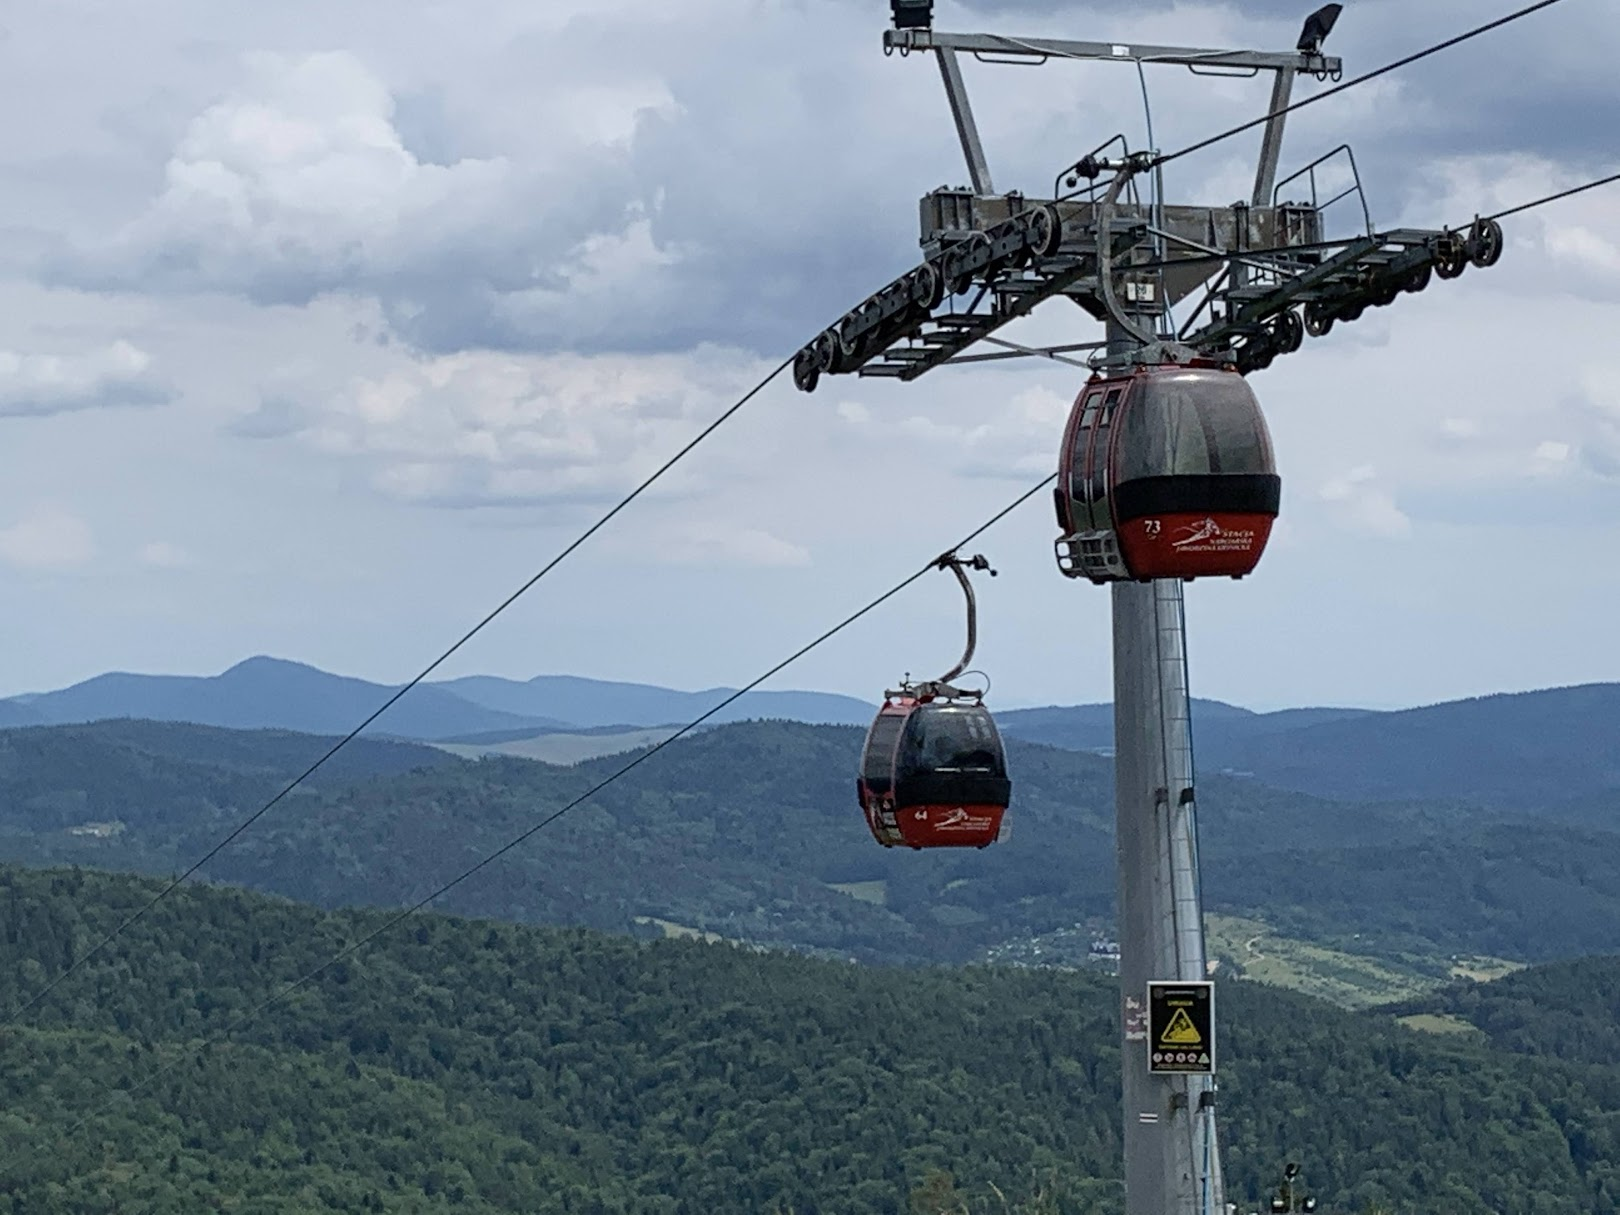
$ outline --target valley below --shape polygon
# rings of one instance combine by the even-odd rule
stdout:
[[[1006,727],[1015,794],[1008,838],[983,852],[878,850],[861,826],[851,787],[860,728],[779,720],[723,722],[664,745],[669,728],[579,726],[468,741],[359,738],[147,914],[147,901],[331,747],[332,736],[132,718],[0,729],[0,995],[9,1009],[0,1191],[18,1211],[421,1211],[1117,1214],[1120,1141],[1111,761],[1077,728],[1065,748],[1019,735],[1053,728],[1047,712]],[[1620,852],[1614,791],[1565,796],[1584,776],[1532,798],[1509,779],[1464,800],[1424,792],[1448,752],[1432,740],[1422,783],[1328,793],[1330,775],[1271,785],[1251,768],[1208,772],[1198,789],[1209,955],[1220,1006],[1221,1099],[1231,1193],[1261,1204],[1281,1160],[1302,1157],[1326,1211],[1609,1212],[1620,1209],[1620,995],[1620,939]],[[1226,724],[1226,740],[1360,727],[1374,714]],[[1494,745],[1532,747],[1550,712],[1542,700]]]

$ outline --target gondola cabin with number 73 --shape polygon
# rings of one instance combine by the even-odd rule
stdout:
[[[1185,364],[1141,366],[1124,373],[1094,376],[1077,398],[1064,434],[1056,501],[1061,536],[1056,543],[1058,566],[1065,575],[1095,582],[1247,575],[1258,565],[1278,511],[1281,492],[1269,434],[1255,394],[1238,372],[1204,360]]]

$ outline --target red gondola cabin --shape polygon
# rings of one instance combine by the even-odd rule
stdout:
[[[1241,375],[1214,364],[1145,366],[1124,374],[1094,377],[1078,396],[1065,431],[1056,499],[1061,538],[1055,544],[1062,573],[1096,582],[1247,575],[1257,566],[1279,509],[1280,491],[1269,434],[1256,397]]]
[[[988,709],[975,700],[923,699],[903,695],[886,701],[867,734],[858,784],[859,799],[873,835],[884,846],[937,847],[984,847],[997,839],[1011,794],[1002,741]]]

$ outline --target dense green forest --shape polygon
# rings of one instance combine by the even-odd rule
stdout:
[[[973,1213],[1003,1211],[993,1185],[1017,1212],[1118,1215],[1117,993],[1106,980],[1059,971],[871,968],[731,946],[664,942],[426,916],[399,927],[245,1023],[243,1015],[378,923],[378,913],[327,913],[234,889],[191,886],[180,889],[0,1035],[0,1208],[22,1213],[384,1211],[934,1214],[960,1201]],[[1232,1196],[1258,1197],[1283,1158],[1303,1160],[1326,1211],[1358,1212],[1380,1201],[1398,1211],[1612,1213],[1620,1204],[1620,1068],[1412,1032],[1385,1016],[1357,1014],[1242,982],[1220,988],[1223,1123]],[[153,881],[81,872],[0,870],[0,1008],[14,1009],[153,893]]]
[[[450,895],[446,910],[523,922],[568,923],[634,933],[656,919],[745,940],[872,961],[969,961],[1003,945],[1110,918],[1114,892],[1110,763],[1104,758],[1024,743],[1009,744],[1016,793],[1008,840],[982,852],[931,854],[883,851],[870,840],[854,807],[852,774],[862,734],[856,729],[770,722],[730,725],[678,741]],[[1216,774],[1199,784],[1206,897],[1210,908],[1260,916],[1286,932],[1362,953],[1443,958],[1455,952],[1538,960],[1620,949],[1620,850],[1596,846],[1604,817],[1555,809],[1517,820],[1450,802],[1343,805]],[[362,741],[350,747],[211,864],[205,875],[325,906],[395,906],[419,897],[620,769],[623,756],[562,768],[514,759],[461,760],[429,747]],[[331,744],[311,736],[138,722],[0,731],[0,858],[35,864],[72,863],[161,874],[181,871]]]
[[[1620,965],[1612,957],[1580,959],[1526,970],[1488,984],[1461,983],[1392,1011],[1448,1015],[1471,1023],[1501,1050],[1599,1065],[1620,1065]]]

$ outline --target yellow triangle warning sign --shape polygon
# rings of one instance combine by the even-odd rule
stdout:
[[[1177,1008],[1161,1036],[1161,1041],[1166,1044],[1177,1046],[1200,1046],[1203,1042],[1202,1036],[1192,1021],[1185,1008]]]

